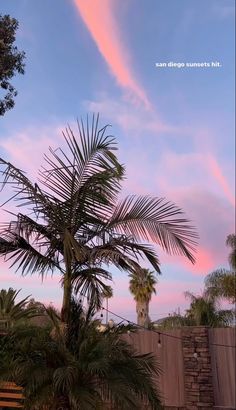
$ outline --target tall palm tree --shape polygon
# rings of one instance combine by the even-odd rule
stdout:
[[[35,327],[19,329],[6,336],[3,348],[5,360],[1,360],[0,373],[0,380],[10,380],[23,387],[23,392],[26,399],[24,407],[27,410],[39,410],[46,406],[52,410],[77,410],[108,409],[111,403],[116,410],[131,409],[142,409],[143,399],[154,410],[161,409],[160,397],[154,380],[159,374],[159,368],[151,354],[140,355],[121,337],[125,327],[119,326],[107,330],[101,334],[97,329],[98,322],[93,319],[93,309],[84,312],[80,304],[73,301],[70,305],[71,310],[68,325],[62,333],[59,318],[54,316],[53,323],[56,330],[52,336],[50,332],[44,329]],[[10,355],[13,350],[15,355]]]
[[[104,281],[111,279],[111,273],[104,268],[112,264],[122,270],[132,272],[137,267],[140,256],[146,258],[158,273],[159,267],[159,259],[152,245],[143,244],[143,241],[151,241],[159,245],[170,254],[181,254],[194,262],[194,250],[196,242],[196,231],[183,216],[182,210],[175,205],[163,199],[144,196],[130,196],[121,201],[117,199],[121,189],[121,182],[124,176],[124,168],[118,161],[114,153],[116,146],[114,138],[106,134],[107,126],[99,128],[97,119],[93,118],[91,126],[87,123],[78,123],[79,137],[75,137],[73,132],[69,127],[64,134],[66,148],[50,149],[49,155],[45,155],[45,164],[39,172],[39,183],[34,183],[19,169],[4,159],[0,159],[3,177],[2,187],[14,188],[12,197],[2,205],[14,200],[25,209],[25,213],[16,213],[10,223],[2,225],[0,233],[0,254],[24,275],[28,273],[38,273],[43,277],[48,273],[56,270],[60,273],[63,290],[62,318],[66,323],[69,319],[70,304],[72,289],[76,292],[80,291],[97,305],[101,304],[101,294],[106,288]]]
[[[37,310],[33,307],[28,307],[27,305],[29,300],[29,296],[23,299],[16,303],[16,299],[20,291],[20,290],[17,291],[11,288],[7,290],[3,289],[0,290],[0,327],[7,328],[11,327],[20,321],[28,319],[38,315]]]
[[[154,272],[152,272],[148,269],[137,269],[136,271],[130,274],[130,283],[129,287],[130,291],[133,295],[136,302],[137,324],[143,326],[147,328],[150,322],[149,313],[149,304],[151,300],[152,295],[156,293],[155,285],[157,284],[157,280],[154,275]]]

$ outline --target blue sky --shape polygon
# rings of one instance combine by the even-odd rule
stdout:
[[[15,108],[0,119],[0,154],[35,176],[35,170],[41,163],[41,157],[50,145],[58,146],[63,143],[59,132],[69,123],[75,127],[75,119],[88,113],[100,111],[101,123],[112,123],[112,133],[118,138],[120,159],[127,166],[127,180],[124,185],[124,193],[150,194],[167,198],[182,206],[199,231],[200,239],[196,266],[192,267],[189,263],[160,253],[163,274],[159,280],[157,296],[153,298],[151,310],[153,317],[186,305],[182,292],[187,289],[198,291],[202,289],[204,275],[218,266],[227,266],[227,250],[224,246],[226,235],[234,231],[234,147],[234,0],[149,0],[120,2],[116,0],[77,0],[73,1],[49,0],[34,2],[27,0],[1,0],[1,13],[13,16],[19,20],[20,27],[17,36],[17,46],[26,51],[26,68],[24,76],[14,77],[13,82],[18,91]],[[41,287],[38,277],[21,279],[19,272],[16,277],[1,264],[3,274],[2,287],[12,286],[25,288],[22,293],[32,293],[34,297],[60,303],[60,295],[56,279]],[[134,314],[134,305],[128,293],[128,280],[124,274],[115,273],[115,295],[112,306],[121,313]],[[155,68],[155,62],[203,62],[220,61],[222,68]]]

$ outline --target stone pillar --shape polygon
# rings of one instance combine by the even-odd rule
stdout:
[[[185,410],[208,410],[213,408],[214,404],[214,399],[211,366],[211,360],[209,348],[208,332],[208,328],[200,326],[198,327],[185,327],[182,331],[182,338],[184,369],[185,399]]]

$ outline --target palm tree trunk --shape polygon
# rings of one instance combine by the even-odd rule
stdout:
[[[61,312],[61,318],[62,322],[67,323],[68,323],[70,314],[70,308],[72,292],[71,275],[71,269],[69,266],[64,277],[63,288],[63,300]]]
[[[150,322],[149,313],[149,302],[147,301],[143,302],[136,302],[137,321],[138,325],[147,328]]]

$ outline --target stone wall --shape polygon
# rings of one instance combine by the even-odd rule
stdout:
[[[182,346],[183,350],[184,372],[185,398],[185,410],[208,410],[214,407],[214,400],[211,365],[211,360],[209,348],[208,329],[204,327],[185,327],[182,332]]]

